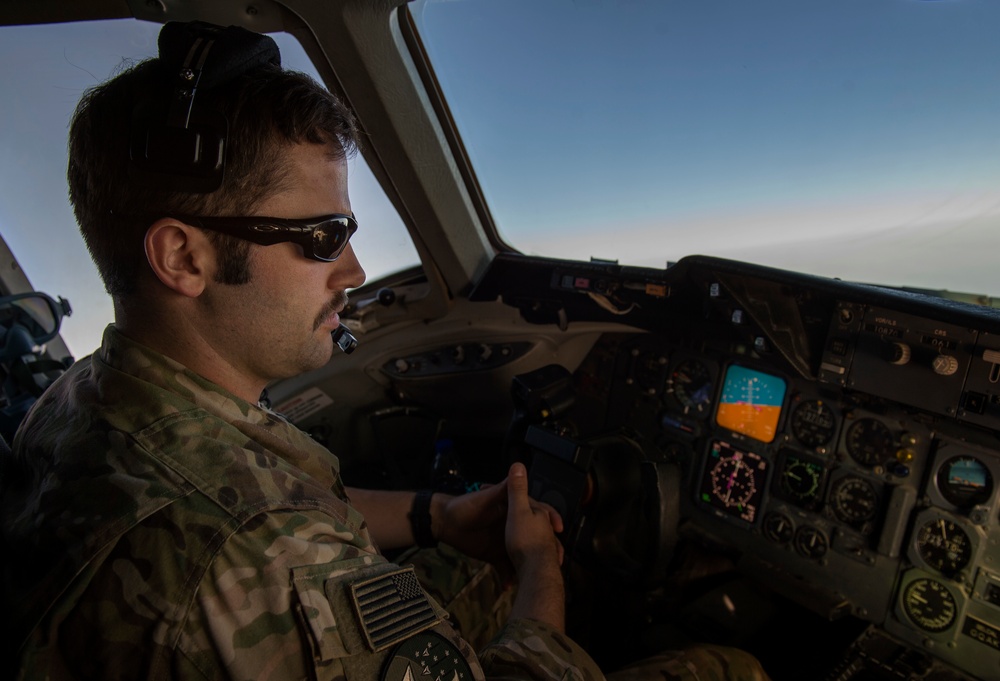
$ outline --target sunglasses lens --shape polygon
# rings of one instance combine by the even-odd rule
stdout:
[[[313,231],[313,251],[315,255],[325,260],[335,260],[342,252],[346,246],[353,230],[347,218],[336,218],[324,222]]]

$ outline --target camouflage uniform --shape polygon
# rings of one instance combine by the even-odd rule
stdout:
[[[472,559],[445,545],[441,545],[436,549],[410,550],[399,557],[400,562],[412,563],[421,582],[433,597],[446,608],[451,617],[451,623],[477,650],[504,628],[513,602],[515,589],[505,585],[495,569],[487,563]],[[770,681],[757,659],[749,653],[732,647],[715,645],[698,645],[681,650],[669,651],[643,659],[606,675],[607,681]],[[510,641],[518,641],[519,637],[509,625],[504,634]],[[524,632],[522,643],[530,645],[531,632]]]
[[[99,678],[367,679],[465,681],[486,678],[595,681],[604,677],[589,656],[569,638],[534,620],[504,622],[512,594],[491,595],[501,584],[483,563],[457,578],[454,554],[446,566],[455,589],[446,602],[466,635],[482,646],[478,657],[446,620],[447,614],[410,575],[378,554],[361,515],[348,504],[335,456],[277,415],[241,400],[163,356],[126,339],[110,326],[98,354],[73,366],[38,402],[15,438],[13,458],[0,461],[0,512],[3,522],[3,608],[7,622],[2,678],[40,679]],[[766,677],[729,674],[727,657],[698,649],[651,660],[623,673],[623,678],[700,679]],[[387,586],[418,607],[421,616],[383,638],[363,605],[367,593]],[[453,676],[414,658],[413,649],[464,657]]]
[[[384,672],[393,681],[424,676],[445,681],[497,678],[553,680],[602,678],[600,670],[578,645],[540,622],[521,620],[508,623],[478,657],[446,621],[444,609],[425,595],[411,574],[386,561],[373,545],[363,517],[349,504],[340,478],[338,460],[304,433],[271,412],[242,401],[171,360],[126,339],[110,326],[97,355],[77,363],[38,402],[15,437],[13,459],[3,461],[1,486],[4,545],[3,590],[9,659],[18,658],[18,679],[97,678],[374,679]],[[383,619],[385,599],[403,609]]]

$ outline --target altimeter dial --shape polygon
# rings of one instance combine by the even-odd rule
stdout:
[[[816,399],[802,402],[795,407],[791,417],[791,429],[796,438],[806,447],[815,448],[822,447],[829,443],[835,434],[836,421],[833,409],[822,400]]]
[[[918,529],[915,541],[917,553],[930,567],[948,576],[956,574],[969,564],[972,554],[972,542],[965,530],[955,522],[940,517],[926,522]]]

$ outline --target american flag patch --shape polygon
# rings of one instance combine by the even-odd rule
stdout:
[[[411,566],[350,585],[352,600],[363,631],[369,645],[374,651],[380,651],[435,625],[439,621]]]

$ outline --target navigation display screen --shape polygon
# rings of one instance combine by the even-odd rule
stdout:
[[[781,378],[738,365],[730,365],[727,370],[716,416],[718,425],[768,444],[774,440],[786,390],[786,382]]]
[[[714,440],[711,445],[699,492],[701,501],[729,515],[749,523],[755,521],[765,487],[768,465],[767,460],[755,453],[741,450],[724,441]]]

